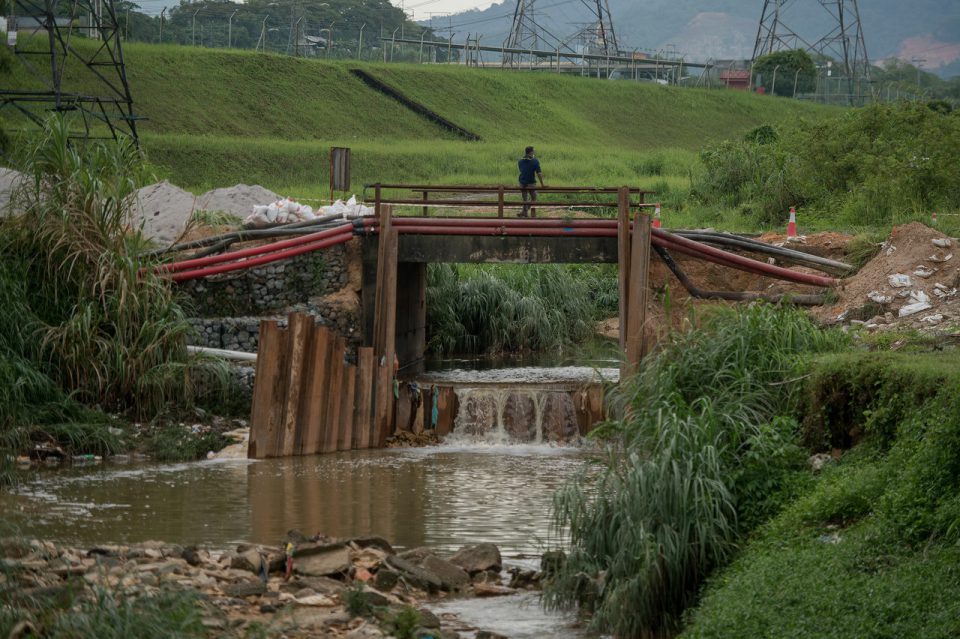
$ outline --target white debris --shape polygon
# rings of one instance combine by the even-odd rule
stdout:
[[[924,279],[928,278],[934,274],[936,270],[931,268],[924,265],[920,265],[914,270],[913,275]]]
[[[922,290],[912,291],[910,295],[912,302],[899,310],[899,317],[905,317],[928,309],[932,307],[929,296]]]
[[[881,245],[881,249],[884,251],[886,256],[892,256],[897,250],[895,246],[884,241]]]
[[[950,248],[952,245],[952,241],[948,238],[936,238],[931,240],[934,245],[940,248]]]
[[[920,321],[924,323],[928,324],[932,326],[941,323],[943,320],[943,315],[938,313],[938,314],[929,315],[921,318]]]
[[[898,288],[903,288],[911,286],[912,282],[909,276],[904,274],[896,273],[888,277],[888,282],[891,287]]]
[[[867,294],[867,296],[870,300],[878,304],[885,304],[889,303],[893,300],[893,296],[884,295],[878,291],[872,291]]]
[[[927,258],[930,262],[941,263],[949,261],[953,257],[952,253],[945,256],[941,256],[938,254],[934,254]]]

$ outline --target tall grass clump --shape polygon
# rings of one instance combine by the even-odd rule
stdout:
[[[750,135],[739,141],[731,141],[707,148],[700,154],[705,168],[693,185],[693,192],[704,204],[738,206],[760,221],[782,222],[790,206],[803,206],[820,218],[860,225],[886,225],[899,222],[907,215],[929,210],[960,209],[960,115],[942,112],[919,103],[877,104],[846,112],[834,118],[779,126],[775,135]]]
[[[0,250],[6,259],[14,261],[31,286],[27,297],[33,337],[37,339],[35,356],[46,373],[80,402],[146,417],[172,404],[191,400],[196,385],[216,370],[188,356],[185,338],[190,328],[168,282],[141,268],[138,252],[145,242],[138,229],[131,229],[135,190],[144,181],[143,162],[136,149],[127,143],[79,144],[69,142],[69,123],[63,119],[52,119],[43,134],[26,153],[25,166],[31,179],[15,196],[21,214],[6,221],[0,234]]]
[[[603,276],[588,277],[581,271],[558,265],[455,265],[444,264],[429,266],[427,296],[429,348],[436,353],[492,353],[553,350],[581,341],[591,334],[599,303],[609,305],[611,300],[595,296],[591,283]]]
[[[799,374],[805,354],[837,349],[846,342],[842,334],[818,330],[800,311],[761,305],[737,309],[719,309],[699,319],[696,330],[672,336],[656,360],[615,389],[612,408],[619,418],[606,424],[597,434],[608,442],[598,476],[592,472],[576,477],[554,496],[554,522],[558,537],[568,545],[569,555],[545,586],[546,605],[556,607],[578,606],[591,615],[594,629],[621,637],[668,637],[677,632],[682,611],[692,603],[706,574],[729,558],[741,533],[776,510],[793,470],[803,463],[797,422],[791,418],[800,394],[789,380]]]

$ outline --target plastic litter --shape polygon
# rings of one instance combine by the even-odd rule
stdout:
[[[885,304],[889,303],[893,300],[893,296],[884,295],[878,291],[872,291],[867,294],[868,299],[878,304]]]
[[[912,282],[909,276],[904,274],[896,273],[888,277],[888,282],[891,287],[898,288],[902,288],[911,286]]]
[[[913,275],[924,279],[928,278],[934,274],[936,270],[931,268],[924,265],[920,265],[914,270]]]
[[[952,245],[952,241],[948,238],[936,238],[931,240],[934,245],[940,248],[950,248]]]
[[[926,259],[931,262],[940,263],[949,261],[953,257],[952,253],[945,256],[941,256],[937,254],[932,255]]]
[[[937,325],[943,321],[943,314],[934,314],[923,317],[919,320],[922,322],[931,325]]]
[[[905,317],[928,309],[932,307],[929,301],[929,297],[924,291],[913,291],[910,295],[913,302],[903,307],[899,311],[899,317]]]
[[[887,242],[883,242],[880,249],[884,250],[886,256],[892,256],[897,250],[895,246]]]

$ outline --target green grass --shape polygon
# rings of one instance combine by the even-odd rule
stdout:
[[[800,311],[757,305],[747,308],[716,310],[700,319],[697,330],[673,335],[657,358],[613,390],[610,405],[617,417],[593,433],[609,443],[608,454],[600,459],[599,479],[577,476],[554,497],[555,528],[570,552],[562,568],[545,585],[545,602],[554,607],[578,606],[591,614],[594,630],[623,637],[669,637],[679,629],[682,612],[695,601],[698,588],[705,576],[730,558],[740,537],[781,507],[794,488],[791,476],[802,463],[803,453],[797,444],[798,424],[792,416],[800,395],[794,385],[780,383],[798,374],[804,355],[840,348],[847,342],[840,333],[821,332]]]
[[[797,500],[761,529],[729,568],[720,572],[710,581],[700,606],[689,614],[685,637],[955,637],[959,631],[958,543],[960,530],[960,370],[955,353],[846,353],[817,359],[805,384],[807,414],[824,415],[834,436],[853,437],[856,446],[845,453],[838,464],[828,466]]]

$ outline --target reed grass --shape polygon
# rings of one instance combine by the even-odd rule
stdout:
[[[578,476],[557,493],[554,502],[555,535],[570,551],[561,571],[545,585],[545,603],[552,607],[580,606],[591,613],[594,629],[623,637],[667,637],[677,633],[683,611],[695,600],[698,587],[711,570],[728,561],[742,533],[770,512],[756,512],[757,502],[776,510],[783,477],[802,462],[798,424],[790,417],[800,394],[795,385],[782,382],[796,376],[804,354],[840,349],[847,341],[841,334],[820,331],[799,311],[755,304],[747,308],[715,310],[696,320],[697,330],[672,335],[657,360],[613,390],[612,411],[619,417],[603,426],[597,434],[608,443],[597,480],[588,479],[594,472]]]
[[[71,451],[110,454],[122,446],[108,411],[144,420],[170,408],[187,408],[200,394],[218,391],[227,378],[224,364],[188,355],[184,340],[190,328],[168,282],[140,269],[139,252],[146,243],[137,229],[131,228],[132,194],[145,178],[142,159],[134,148],[121,144],[69,143],[70,124],[66,118],[51,118],[45,131],[23,152],[22,162],[29,179],[12,195],[20,214],[0,221],[0,383],[0,417],[0,467],[7,463],[8,454],[30,441],[53,440]],[[0,480],[11,477],[0,470]]]
[[[608,276],[609,268],[586,266],[572,268],[561,265],[457,265],[444,264],[429,266],[427,296],[429,348],[436,353],[492,353],[560,350],[569,345],[581,342],[593,333],[593,323],[616,305],[616,280]]]

